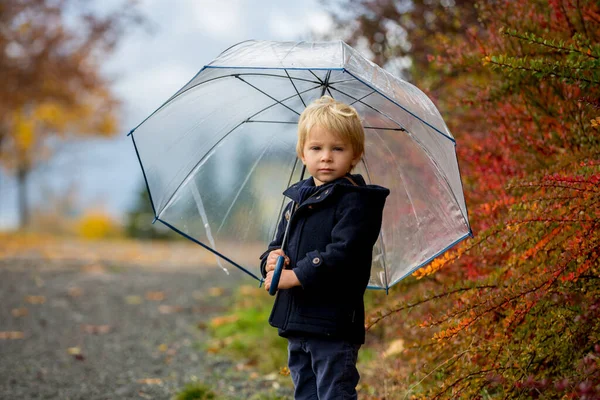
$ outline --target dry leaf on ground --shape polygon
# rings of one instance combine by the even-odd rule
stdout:
[[[20,331],[0,331],[0,340],[7,339],[23,339],[24,337],[24,333]]]
[[[26,316],[28,315],[28,309],[23,307],[19,308],[12,309],[11,313],[15,318]]]
[[[81,330],[86,333],[91,334],[95,334],[97,335],[109,333],[112,329],[110,325],[94,325],[86,324],[81,326]]]
[[[25,301],[30,304],[44,304],[46,300],[45,296],[44,296],[29,295],[25,297]]]

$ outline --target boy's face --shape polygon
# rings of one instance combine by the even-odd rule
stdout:
[[[343,139],[329,130],[316,124],[310,131],[303,148],[302,161],[313,178],[316,186],[318,186],[344,176],[347,173],[357,164],[360,159],[360,155],[355,155],[351,143]]]

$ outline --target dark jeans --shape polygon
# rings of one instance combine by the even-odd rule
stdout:
[[[356,368],[357,357],[360,346],[346,341],[311,338],[288,338],[288,363],[295,389],[294,398],[298,400],[336,400],[357,399],[356,389],[360,376]]]

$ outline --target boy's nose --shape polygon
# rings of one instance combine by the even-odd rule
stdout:
[[[331,152],[326,152],[328,151],[324,152],[323,151],[322,158],[321,156],[322,161],[327,161],[331,160]]]

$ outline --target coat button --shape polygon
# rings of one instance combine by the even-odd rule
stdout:
[[[320,261],[321,260],[317,257],[315,257],[312,261],[313,264],[318,264]]]
[[[312,205],[309,205],[308,208],[311,209],[313,208]]]

